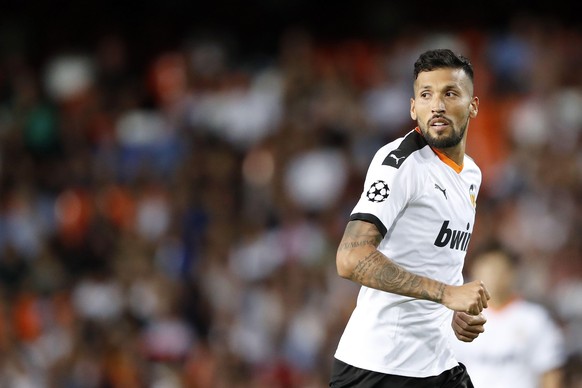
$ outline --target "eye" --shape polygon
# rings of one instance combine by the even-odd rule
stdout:
[[[430,93],[425,91],[426,92],[421,92],[420,95],[421,98],[428,98],[430,97]]]

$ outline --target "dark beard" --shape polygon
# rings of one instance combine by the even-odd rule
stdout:
[[[427,129],[424,134],[425,139],[430,146],[434,148],[441,149],[449,148],[457,146],[461,141],[465,133],[467,126],[466,122],[461,128],[458,134],[453,130],[451,135],[446,137],[434,138]]]

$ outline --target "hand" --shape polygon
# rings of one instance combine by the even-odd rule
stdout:
[[[490,297],[489,293],[484,284],[480,280],[476,280],[461,286],[447,286],[444,293],[443,300],[443,305],[455,311],[464,312],[471,315],[479,315],[484,308],[488,307],[488,301]]]
[[[486,319],[483,314],[475,315],[470,315],[463,312],[454,312],[452,323],[452,327],[456,337],[461,341],[466,342],[471,342],[480,335],[479,334],[484,332],[484,324],[486,323]]]

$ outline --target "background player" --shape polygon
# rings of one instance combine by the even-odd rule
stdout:
[[[518,257],[506,248],[495,243],[485,247],[477,253],[471,262],[470,271],[471,276],[485,281],[491,296],[488,309],[482,313],[487,317],[487,329],[476,341],[469,343],[454,341],[454,346],[458,359],[465,364],[476,388],[528,387],[553,388],[562,387],[563,373],[561,368],[565,361],[562,333],[547,311],[543,306],[525,300],[516,294],[516,271],[518,267]]]

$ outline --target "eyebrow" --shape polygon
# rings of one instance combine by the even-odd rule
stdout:
[[[444,92],[451,90],[461,91],[464,89],[457,83],[451,83],[445,85],[440,89]],[[426,91],[428,90],[431,91],[431,92],[435,90],[433,86],[431,85],[422,85],[415,89],[419,92]]]
[[[457,83],[449,83],[451,84],[447,84],[442,88],[446,90],[449,89],[461,89],[461,86]],[[434,88],[430,85],[422,85],[417,88],[421,89],[432,89]]]

